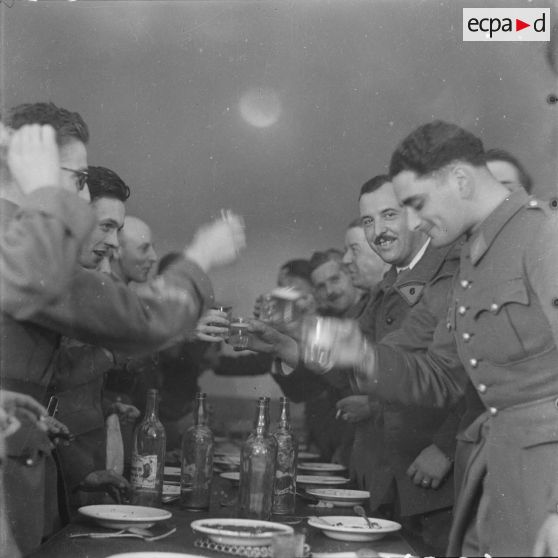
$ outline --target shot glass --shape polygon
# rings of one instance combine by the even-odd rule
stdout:
[[[239,351],[247,348],[249,337],[248,329],[249,325],[246,318],[238,317],[232,320],[229,327],[229,343],[234,349]]]
[[[295,539],[293,532],[281,532],[273,535],[271,548],[272,552],[271,554],[273,558],[292,558],[296,556]]]

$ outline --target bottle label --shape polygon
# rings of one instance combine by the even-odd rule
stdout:
[[[157,469],[158,455],[140,455],[134,454],[131,466],[131,482],[134,487],[138,488],[155,489],[157,486]]]

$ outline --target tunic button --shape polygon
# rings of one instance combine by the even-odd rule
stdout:
[[[487,390],[487,386],[484,384],[482,383],[478,385],[478,391],[481,393],[486,393]]]
[[[538,201],[533,199],[529,201],[529,206],[532,207],[537,207],[538,205]]]
[[[460,283],[462,287],[463,288],[465,289],[469,287],[470,285],[470,281],[466,280],[461,280]]]
[[[492,416],[496,416],[498,413],[498,409],[494,407],[490,407],[489,411]]]
[[[477,368],[478,366],[478,360],[474,358],[471,358],[469,361],[470,366],[473,368]]]
[[[34,462],[32,458],[30,457],[26,459],[25,464],[30,467],[34,465]]]
[[[471,340],[472,336],[472,334],[466,332],[462,334],[462,337],[465,342],[469,342]]]
[[[386,323],[389,325],[391,325],[393,323],[394,319],[391,317],[387,317],[386,319]]]
[[[464,306],[460,306],[458,309],[458,313],[463,316],[464,315],[466,314],[467,310],[468,309]]]
[[[499,309],[499,305],[496,303],[492,303],[490,306],[490,311],[494,313],[496,313]]]

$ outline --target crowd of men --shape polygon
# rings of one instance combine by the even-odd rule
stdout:
[[[261,319],[259,303],[249,324],[251,353],[233,357],[218,347],[227,337],[230,316],[212,307],[213,294],[207,271],[235,260],[245,243],[242,219],[231,213],[199,229],[190,245],[161,259],[154,279],[151,273],[157,261],[150,225],[124,212],[131,190],[113,169],[87,166],[88,128],[80,115],[46,102],[15,106],[0,127],[2,150],[0,162],[1,375],[0,412],[3,487],[1,497],[3,556],[26,555],[59,529],[80,504],[119,500],[130,493],[126,467],[130,451],[126,427],[138,419],[147,387],[161,389],[161,412],[173,448],[187,425],[199,374],[208,366],[223,374],[272,374],[284,393],[294,401],[305,401],[308,435],[325,459],[345,463],[356,486],[370,492],[369,513],[397,519],[425,552],[440,555],[558,555],[558,387],[555,380],[558,367],[558,202],[532,198],[530,177],[516,157],[502,150],[485,150],[481,139],[455,124],[435,120],[416,129],[393,151],[388,174],[375,176],[362,185],[354,203],[360,215],[346,230],[344,252],[330,248],[280,266],[277,284],[297,291],[298,320],[275,326]],[[345,332],[331,348],[331,365],[318,371],[304,362],[301,329],[305,316],[333,317]],[[47,402],[57,401],[57,418],[47,417]]]

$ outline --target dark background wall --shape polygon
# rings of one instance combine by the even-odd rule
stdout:
[[[2,108],[26,101],[48,100],[80,112],[91,127],[90,163],[114,168],[133,188],[128,213],[140,216],[152,224],[160,253],[184,245],[196,227],[229,206],[246,217],[248,248],[238,263],[214,276],[219,298],[233,302],[238,313],[249,313],[255,296],[273,286],[278,265],[291,257],[308,256],[313,250],[341,244],[344,228],[357,213],[357,193],[361,184],[373,175],[385,172],[392,149],[414,127],[436,117],[455,121],[482,136],[487,147],[505,147],[519,156],[535,178],[537,195],[553,196],[557,184],[556,137],[552,132],[557,110],[546,103],[547,94],[556,90],[556,76],[551,73],[544,58],[545,43],[462,43],[462,7],[485,7],[486,2],[453,0],[186,1],[2,0],[1,73]],[[558,7],[552,0],[507,2],[491,0],[490,7]]]

